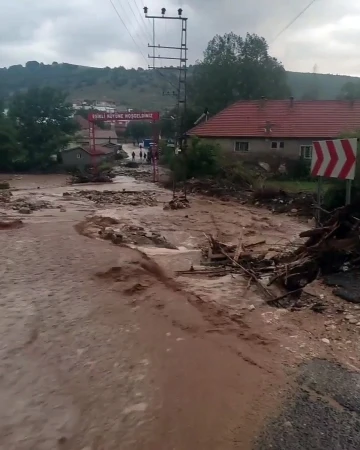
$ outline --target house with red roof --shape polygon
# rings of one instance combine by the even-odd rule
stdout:
[[[287,100],[269,100],[265,99],[248,101],[238,101],[207,120],[188,131],[187,136],[192,137],[197,136],[220,144],[223,149],[236,153],[247,159],[269,156],[280,156],[293,159],[301,157],[305,159],[311,159],[312,151],[312,141],[319,140],[337,139],[341,134],[360,130],[360,101],[336,100],[298,101],[291,97]]]

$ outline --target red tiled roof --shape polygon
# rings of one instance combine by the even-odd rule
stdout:
[[[342,132],[360,130],[360,101],[327,100],[321,101],[296,101],[298,100],[272,100],[240,101],[228,107],[208,120],[191,129],[187,134],[202,137],[262,137],[285,138],[337,138]]]

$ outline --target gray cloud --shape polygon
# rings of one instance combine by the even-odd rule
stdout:
[[[161,0],[112,0],[136,42],[135,44],[113,9],[109,0],[18,0],[14,1],[0,0],[3,21],[0,31],[0,60],[2,66],[23,63],[28,60],[69,62],[86,65],[133,66],[146,66],[148,50],[147,45],[151,38],[151,22],[143,17],[142,7],[145,2],[151,13],[159,14],[161,6],[167,6],[167,14],[175,14],[180,5],[189,19],[189,55],[191,63],[201,57],[207,43],[214,35],[232,31],[239,34],[254,32],[264,36],[270,44],[270,52],[280,59],[289,70],[311,71],[314,64],[318,65],[319,71],[354,74],[360,74],[360,68],[357,45],[359,32],[357,25],[360,15],[360,5],[358,0],[317,0],[311,8],[274,42],[273,38],[308,4],[310,0],[259,0],[252,2],[240,2],[233,0],[169,0],[165,3]],[[180,33],[179,21],[157,21],[156,26],[156,42],[165,45],[178,45]]]

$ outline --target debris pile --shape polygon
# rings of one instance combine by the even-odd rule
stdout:
[[[127,167],[123,165],[120,165],[113,168],[113,171],[116,176],[123,176],[132,177],[137,180],[147,181],[152,182],[154,177],[153,172],[153,168],[150,166],[146,166],[148,165],[141,164],[139,168],[136,168],[132,169]]]
[[[50,202],[43,200],[35,200],[27,198],[19,197],[14,197],[10,191],[0,191],[0,206],[6,209],[12,209],[19,212],[21,214],[31,214],[32,212],[37,210],[53,208],[53,206]]]
[[[0,205],[4,206],[4,204],[10,203],[12,195],[12,192],[8,190],[0,190]]]
[[[144,227],[131,224],[123,223],[116,219],[110,217],[96,216],[92,216],[76,225],[75,228],[79,233],[85,236],[94,238],[99,237],[102,239],[110,241],[117,245],[125,244],[129,245],[148,246],[155,246],[160,248],[177,249],[177,247],[172,244],[163,236],[159,232],[145,229]]]
[[[111,167],[107,168],[96,167],[88,166],[84,170],[74,169],[71,174],[70,184],[93,183],[107,183],[112,182],[112,179],[116,176],[113,172]]]
[[[64,192],[63,195],[64,197],[68,196],[80,198],[84,198],[92,201],[98,205],[113,204],[136,206],[144,205],[147,206],[157,206],[157,201],[154,193],[146,191],[118,191],[106,190],[102,191],[94,190],[77,190],[73,192]]]
[[[200,194],[218,198],[223,199],[235,199],[240,200],[246,202],[251,200],[252,190],[248,184],[241,185],[230,182],[225,180],[205,179],[191,179],[186,184],[186,189],[188,193]]]
[[[277,189],[269,187],[255,190],[252,195],[252,201],[256,206],[260,206],[268,208],[274,213],[290,213],[303,216],[310,217],[314,216],[314,204],[316,203],[314,193],[304,192],[290,193],[281,189]]]
[[[254,252],[252,248],[247,247],[240,242],[237,246],[222,243],[208,235],[209,245],[207,252],[208,261],[220,265],[231,266],[232,270],[240,272],[249,279],[249,285],[254,282],[265,295],[269,304],[281,305],[280,300],[291,295],[300,296],[304,287],[320,276],[343,271],[348,271],[360,265],[360,220],[352,215],[358,206],[352,205],[337,209],[332,213],[321,227],[308,230],[301,233],[300,238],[309,238],[292,250],[265,253]],[[281,288],[282,292],[279,296],[272,287]],[[321,309],[321,305],[317,304],[317,309]]]
[[[175,196],[174,198],[164,205],[163,209],[166,210],[170,210],[168,209],[175,210],[188,208],[190,207],[190,203],[189,202],[185,196]]]
[[[11,201],[11,207],[12,209],[17,211],[21,214],[30,214],[35,211],[43,209],[48,209],[53,208],[53,206],[50,202],[43,200],[31,200],[23,198],[18,198],[13,201]]]

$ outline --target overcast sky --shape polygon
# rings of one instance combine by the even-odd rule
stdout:
[[[167,7],[167,15],[175,14],[180,5],[188,19],[188,42],[190,63],[200,58],[207,43],[214,35],[232,31],[238,34],[254,32],[265,37],[269,41],[271,54],[279,58],[288,70],[311,72],[316,64],[318,73],[339,73],[360,76],[360,0],[318,0],[286,31],[273,42],[275,36],[308,4],[310,0],[150,0],[112,0],[136,43],[132,39],[108,0],[0,0],[1,19],[0,36],[0,66],[8,66],[32,60],[51,64],[53,61],[95,66],[147,67],[148,43],[151,39],[152,25],[148,19],[144,19],[142,9],[144,4],[149,7],[149,13],[158,14],[162,6]],[[156,21],[156,44],[167,45],[180,45],[180,23],[176,21]]]

